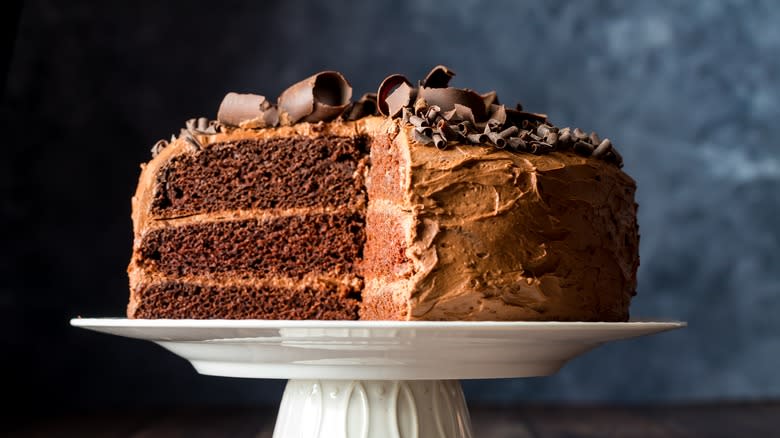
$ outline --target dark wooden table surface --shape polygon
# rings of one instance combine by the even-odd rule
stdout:
[[[582,437],[780,437],[780,402],[661,406],[615,406],[537,405],[492,408],[472,406],[471,413],[475,438]],[[25,437],[126,437],[141,438],[172,437],[232,437],[271,438],[276,412],[271,408],[190,408],[188,409],[111,412],[96,412],[65,415],[57,417],[27,419],[8,434],[0,432],[0,436]]]

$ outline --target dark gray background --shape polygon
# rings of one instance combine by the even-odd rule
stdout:
[[[166,3],[29,1],[23,8],[1,109],[4,139],[0,156],[1,209],[0,303],[3,375],[10,387],[4,395],[26,406],[92,407],[147,404],[277,402],[283,382],[200,377],[184,361],[150,343],[94,334],[67,326],[70,316],[123,316],[128,293],[125,269],[131,250],[130,200],[142,162],[150,159],[150,145],[178,130],[187,117],[213,116],[226,91],[249,91],[275,96],[288,85],[321,69],[340,69],[352,83],[356,95],[374,90],[387,73],[400,72],[416,80],[435,64],[447,64],[458,73],[453,84],[482,91],[495,89],[504,102],[522,101],[527,109],[548,113],[557,124],[579,126],[611,138],[624,154],[627,172],[637,180],[642,241],[639,291],[632,308],[633,316],[687,320],[691,326],[685,330],[605,346],[583,356],[550,378],[466,382],[470,402],[511,402],[523,400],[561,400],[678,401],[717,398],[768,398],[780,396],[780,227],[777,216],[780,211],[780,3],[711,1],[443,2],[419,1],[393,2],[197,2]]]

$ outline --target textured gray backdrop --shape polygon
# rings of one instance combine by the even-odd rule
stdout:
[[[18,377],[16,395],[22,403],[68,402],[70,406],[138,404],[276,402],[283,383],[199,377],[186,363],[152,344],[89,333],[67,327],[70,316],[122,316],[127,297],[125,270],[131,247],[130,199],[141,163],[154,141],[177,131],[187,117],[214,114],[225,91],[249,91],[275,96],[288,85],[321,69],[339,69],[350,79],[357,95],[374,89],[385,75],[396,71],[418,79],[434,64],[445,63],[458,72],[453,84],[483,91],[495,89],[504,102],[521,101],[528,109],[548,113],[555,122],[596,131],[611,138],[625,156],[625,170],[637,180],[640,207],[641,261],[639,292],[632,308],[633,316],[687,320],[691,326],[685,330],[606,346],[584,355],[550,378],[466,382],[470,401],[507,402],[544,399],[653,401],[780,397],[780,224],[780,3],[774,1],[638,2],[611,1],[483,2],[479,1],[323,2],[190,2],[175,4],[29,1],[23,9],[2,107],[4,142],[0,163],[2,196],[1,321],[5,371]]]

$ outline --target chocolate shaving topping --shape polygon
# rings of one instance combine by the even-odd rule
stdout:
[[[412,124],[413,141],[443,149],[456,142],[478,145],[491,145],[521,153],[541,154],[572,149],[581,156],[599,158],[622,167],[623,159],[608,139],[601,140],[596,133],[587,134],[579,128],[558,128],[549,122],[546,114],[525,111],[519,102],[513,109],[501,105],[495,91],[479,94],[469,89],[449,87],[449,83],[456,74],[444,65],[437,65],[415,87],[404,75],[394,74],[384,79],[376,93],[366,93],[357,102],[351,102],[352,88],[340,73],[333,71],[320,72],[289,87],[278,97],[276,106],[260,95],[228,93],[221,103],[216,121],[200,118],[188,120],[180,136],[195,150],[202,148],[199,137],[229,130],[226,126],[254,129],[305,122],[316,123],[311,129],[323,129],[323,123],[339,117],[350,121],[379,114],[400,119],[401,124]],[[152,152],[154,157],[168,144],[164,140],[154,144]]]
[[[499,105],[499,102],[496,91],[491,91],[480,95],[486,108],[490,108],[492,104],[493,105]]]
[[[394,117],[404,108],[408,106],[411,101],[413,94],[413,89],[406,83],[401,83],[396,89],[389,94],[385,100],[385,105],[387,108],[387,116]]]
[[[482,121],[487,120],[487,116],[481,96],[471,90],[452,88],[426,88],[424,87],[419,89],[419,96],[423,98],[429,105],[437,105],[444,111],[452,110],[458,104],[469,108],[471,111],[476,121]]]
[[[441,134],[437,132],[436,132],[432,134],[432,138],[435,146],[439,149],[441,150],[446,149],[447,145],[447,141],[443,138]]]
[[[365,93],[358,101],[354,103],[347,113],[346,119],[353,121],[364,117],[376,115],[378,110],[377,107],[377,93]]]
[[[438,65],[432,69],[420,83],[420,88],[446,88],[450,82],[451,78],[455,76],[455,73],[445,66],[441,65]]]
[[[411,88],[411,84],[405,76],[398,74],[394,74],[385,78],[380,85],[377,94],[377,106],[380,114],[388,116],[389,110],[386,101],[390,94],[398,88],[401,84],[405,84]]]
[[[612,145],[610,139],[604,139],[593,151],[592,156],[596,158],[600,157],[604,155],[612,149]]]
[[[151,149],[151,153],[153,158],[157,156],[164,149],[168,146],[169,142],[163,139],[161,139],[156,142]]]
[[[240,94],[231,92],[226,95],[220,105],[217,117],[218,122],[231,126],[239,126],[243,122],[253,120],[262,119],[265,111],[271,106],[264,96],[252,94]]]
[[[287,88],[278,98],[279,118],[281,123],[285,125],[296,123],[300,121],[309,122],[329,121],[341,115],[349,105],[352,93],[352,87],[340,73],[333,71],[324,71],[311,76]]]

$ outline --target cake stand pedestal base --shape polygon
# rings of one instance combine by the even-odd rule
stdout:
[[[283,396],[274,432],[273,438],[412,438],[471,438],[472,434],[469,414],[459,380],[398,380],[392,381],[356,380],[289,380]]]

